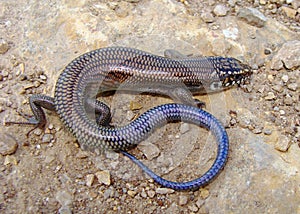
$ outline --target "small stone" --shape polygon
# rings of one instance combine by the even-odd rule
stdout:
[[[272,130],[269,129],[265,129],[264,132],[265,135],[271,135],[272,134]]]
[[[201,14],[201,18],[204,22],[209,23],[215,22],[214,21],[214,17],[212,13],[210,12],[204,12]]]
[[[7,155],[5,156],[4,165],[14,164],[12,165],[17,165],[18,163],[16,157],[12,155]]]
[[[160,152],[160,149],[154,144],[147,142],[143,142],[141,143],[137,146],[139,150],[143,152],[143,153],[149,161],[150,160],[154,159],[154,158],[159,156]]]
[[[263,27],[265,24],[267,20],[267,19],[261,12],[254,8],[242,8],[238,11],[237,16],[238,18],[245,21],[249,24],[258,27]]]
[[[281,115],[285,115],[285,111],[283,110],[279,110],[279,114]]]
[[[72,204],[73,198],[73,196],[68,191],[62,190],[60,192],[59,190],[56,194],[56,197],[55,197],[58,202],[63,206],[67,206]]]
[[[113,196],[115,191],[114,190],[113,188],[110,188],[106,189],[103,195],[105,200]]]
[[[266,5],[267,1],[265,0],[259,0],[259,4],[264,5]]]
[[[7,42],[5,40],[1,39],[0,40],[0,54],[4,54],[9,50],[9,46]]]
[[[278,140],[275,145],[275,149],[282,152],[286,152],[289,148],[291,144],[291,142],[287,136],[282,135],[280,136],[279,136]]]
[[[217,4],[213,10],[213,13],[217,16],[226,16],[226,15],[229,10],[225,5],[219,4],[218,6]]]
[[[297,83],[292,83],[287,85],[288,89],[293,90],[291,91],[296,91],[298,87]]]
[[[93,174],[88,174],[86,177],[86,185],[89,187],[91,187],[94,181],[95,175]]]
[[[267,97],[266,95],[265,100],[273,100],[275,97],[276,99],[276,97],[273,92],[268,92]]]
[[[43,143],[50,143],[53,139],[54,138],[52,134],[44,134],[41,141]]]
[[[186,205],[188,201],[188,197],[185,195],[180,195],[179,198],[179,205],[181,206]]]
[[[287,83],[289,79],[289,76],[287,75],[283,75],[282,78],[281,78],[284,83]]]
[[[87,158],[89,155],[90,154],[86,151],[80,150],[79,151],[76,155],[76,158],[83,159]]]
[[[42,74],[41,76],[40,74],[40,79],[43,80],[47,80],[47,77],[46,76]]]
[[[283,89],[282,85],[278,84],[274,86],[271,88],[277,92],[279,92],[279,93],[283,91]]]
[[[285,96],[283,102],[284,100],[284,104],[287,105],[292,105],[294,102],[292,97],[290,96]]]
[[[271,74],[267,76],[268,79],[271,83],[274,79],[273,74],[272,76]]]
[[[9,155],[14,154],[18,147],[18,144],[15,139],[11,136],[7,134],[3,133],[1,133],[0,136],[1,137],[0,142],[0,154],[3,155]]]
[[[7,70],[3,70],[2,73],[2,74],[4,77],[8,77],[9,74]]]
[[[129,196],[133,197],[138,193],[136,191],[128,190],[127,193]]]
[[[210,194],[208,190],[206,189],[201,189],[200,191],[200,195],[202,199],[206,199],[209,195]]]
[[[285,6],[282,6],[281,8],[286,15],[286,16],[290,18],[295,19],[297,12],[296,10]]]
[[[262,131],[260,128],[256,128],[251,131],[255,134],[259,134],[263,132]]]
[[[147,195],[144,189],[143,189],[141,193],[140,194],[142,198],[147,198]]]
[[[167,188],[157,188],[156,191],[157,194],[171,194],[175,192],[173,189]]]
[[[188,208],[191,212],[196,213],[198,211],[198,207],[194,204],[193,204],[189,206],[188,207]]]
[[[228,0],[228,4],[232,7],[234,7],[237,2],[237,0]]]
[[[142,109],[143,106],[139,103],[137,102],[131,101],[130,104],[130,109],[131,111],[135,110],[139,110]]]
[[[101,171],[96,172],[96,174],[95,174],[97,178],[99,183],[102,184],[102,183],[106,185],[110,185],[111,183],[110,174],[108,170],[105,170]]]
[[[148,194],[149,198],[153,198],[155,195],[156,194],[155,191],[151,190],[147,191],[147,196]]]

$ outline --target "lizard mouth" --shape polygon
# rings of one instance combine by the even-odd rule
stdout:
[[[249,82],[251,78],[251,74],[252,76],[253,72],[249,66],[245,64],[239,63],[240,69],[236,70],[233,72],[228,73],[228,75],[223,79],[222,84],[225,87],[233,86],[234,85],[240,85],[249,83]]]

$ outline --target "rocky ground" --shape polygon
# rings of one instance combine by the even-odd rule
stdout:
[[[300,103],[299,91],[300,79],[300,0],[196,1],[155,0],[99,1],[94,0],[36,1],[19,1],[1,0],[0,5],[0,112],[1,117],[0,162],[0,213],[242,213],[300,213]],[[233,56],[249,64],[255,70],[251,83],[242,88],[235,88],[221,93],[196,97],[206,102],[206,109],[222,121],[227,130],[230,140],[230,152],[228,162],[222,173],[209,185],[196,191],[180,192],[160,187],[145,175],[131,162],[121,155],[109,152],[99,155],[81,150],[73,137],[64,127],[55,113],[47,112],[48,123],[45,131],[35,130],[27,139],[26,134],[31,127],[19,126],[4,126],[5,121],[23,120],[19,113],[30,113],[28,98],[31,94],[41,93],[53,95],[56,80],[64,66],[77,56],[93,49],[117,45],[133,47],[161,55],[165,49],[175,49],[185,54]],[[216,148],[214,140],[206,131],[188,124],[179,123],[163,126],[135,149],[131,151],[158,173],[171,180],[183,181],[198,177],[209,168],[215,158]],[[113,112],[113,123],[117,125],[126,124],[139,114],[156,105],[171,102],[167,97],[116,93],[113,97],[105,97]]]

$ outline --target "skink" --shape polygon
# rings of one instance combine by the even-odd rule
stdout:
[[[225,165],[228,153],[228,138],[225,130],[214,116],[196,107],[201,103],[192,97],[190,93],[208,93],[223,90],[234,85],[240,84],[249,79],[252,72],[250,67],[233,58],[215,57],[179,58],[169,58],[153,55],[149,53],[135,49],[122,47],[111,47],[96,50],[86,53],[73,60],[61,73],[56,84],[54,98],[43,95],[34,95],[30,97],[30,105],[34,116],[22,124],[33,124],[42,129],[46,123],[46,117],[42,107],[56,112],[65,125],[74,135],[83,149],[90,150],[110,149],[121,152],[132,160],[157,182],[163,186],[179,190],[194,189],[205,185],[217,175]],[[218,146],[217,158],[211,168],[202,176],[196,180],[184,183],[178,183],[165,180],[155,174],[134,157],[125,151],[143,140],[156,128],[170,121],[183,121],[196,124],[210,130],[215,135]],[[97,93],[107,91],[120,89],[163,94],[169,96],[175,101],[184,104],[166,104],[152,108],[130,123],[122,127],[112,127],[108,125],[110,121],[110,110],[107,105],[97,100]]]

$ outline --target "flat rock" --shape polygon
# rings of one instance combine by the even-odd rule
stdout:
[[[267,19],[261,12],[254,8],[242,8],[238,11],[237,16],[238,18],[245,21],[249,24],[258,27],[263,27],[265,24],[267,20]]]
[[[283,44],[283,45],[277,53],[273,58],[271,62],[271,69],[279,70],[283,68],[283,66],[284,66],[289,69],[292,69],[300,66],[300,40],[292,40],[294,41],[289,41]]]

